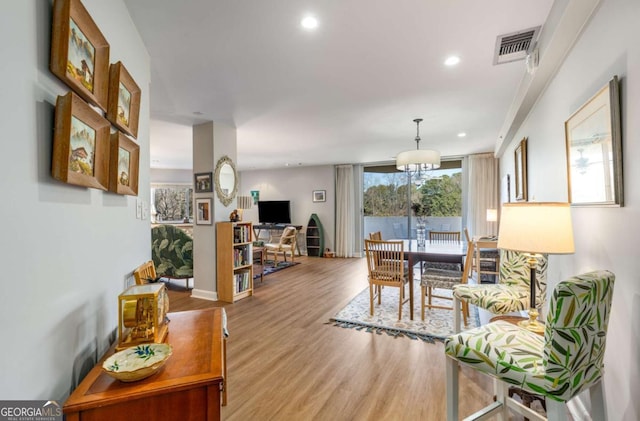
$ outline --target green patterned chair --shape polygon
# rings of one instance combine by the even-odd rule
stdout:
[[[152,257],[156,270],[157,276],[172,279],[186,279],[186,285],[189,289],[189,279],[193,277],[193,241],[191,236],[178,227],[172,225],[164,224],[152,228]]]
[[[455,332],[460,332],[460,301],[485,309],[494,314],[504,314],[521,311],[528,310],[530,302],[530,272],[527,253],[508,250],[500,250],[500,261],[499,280],[498,284],[469,284],[457,285],[453,287],[454,326]],[[547,255],[538,255],[538,262],[536,272],[536,307],[541,308],[546,300],[546,284],[548,260]]]
[[[450,336],[445,341],[447,387],[447,417],[449,421],[458,420],[458,364],[461,363],[495,378],[498,384],[496,402],[466,419],[480,419],[497,414],[507,421],[509,408],[530,419],[541,420],[547,419],[508,396],[508,385],[515,385],[526,392],[545,396],[548,420],[566,419],[566,409],[564,403],[583,391],[589,390],[591,398],[591,415],[593,420],[605,420],[604,399],[601,384],[608,322],[611,308],[615,275],[609,271],[601,270],[576,276],[559,283],[556,287],[551,298],[547,316],[544,337],[504,321],[498,321],[461,333]]]

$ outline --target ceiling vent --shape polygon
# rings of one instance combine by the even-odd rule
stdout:
[[[496,42],[493,65],[500,64],[525,59],[528,53],[532,51],[537,39],[541,27],[539,26],[524,30],[507,34],[499,35],[496,40]]]

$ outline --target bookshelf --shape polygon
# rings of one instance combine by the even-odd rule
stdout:
[[[216,227],[217,282],[218,296],[219,300],[231,303],[253,294],[252,222],[217,222]]]
[[[306,237],[307,255],[310,256],[322,257],[324,252],[324,235],[323,228],[318,216],[314,212],[311,216],[308,223],[306,233]]]

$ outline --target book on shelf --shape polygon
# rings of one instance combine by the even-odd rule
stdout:
[[[250,280],[249,271],[245,271],[235,275],[235,277],[236,293],[240,293],[250,288]]]
[[[251,231],[248,225],[236,225],[233,230],[233,237],[235,243],[246,243],[251,241]]]

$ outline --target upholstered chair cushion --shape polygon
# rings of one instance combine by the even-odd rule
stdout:
[[[505,314],[511,312],[529,309],[530,279],[530,270],[528,260],[528,256],[524,253],[506,250],[501,250],[499,284],[483,285],[472,284],[456,285],[453,289],[454,296],[458,299],[485,309],[496,314]],[[538,308],[542,307],[546,297],[546,275],[548,263],[547,255],[538,255],[536,271],[536,303]]]
[[[504,321],[497,321],[450,337],[445,340],[445,354],[478,370],[530,392],[546,396],[554,400],[564,402],[601,380],[606,337],[615,277],[610,271],[595,271],[567,279],[556,286],[550,301],[544,337]]]

